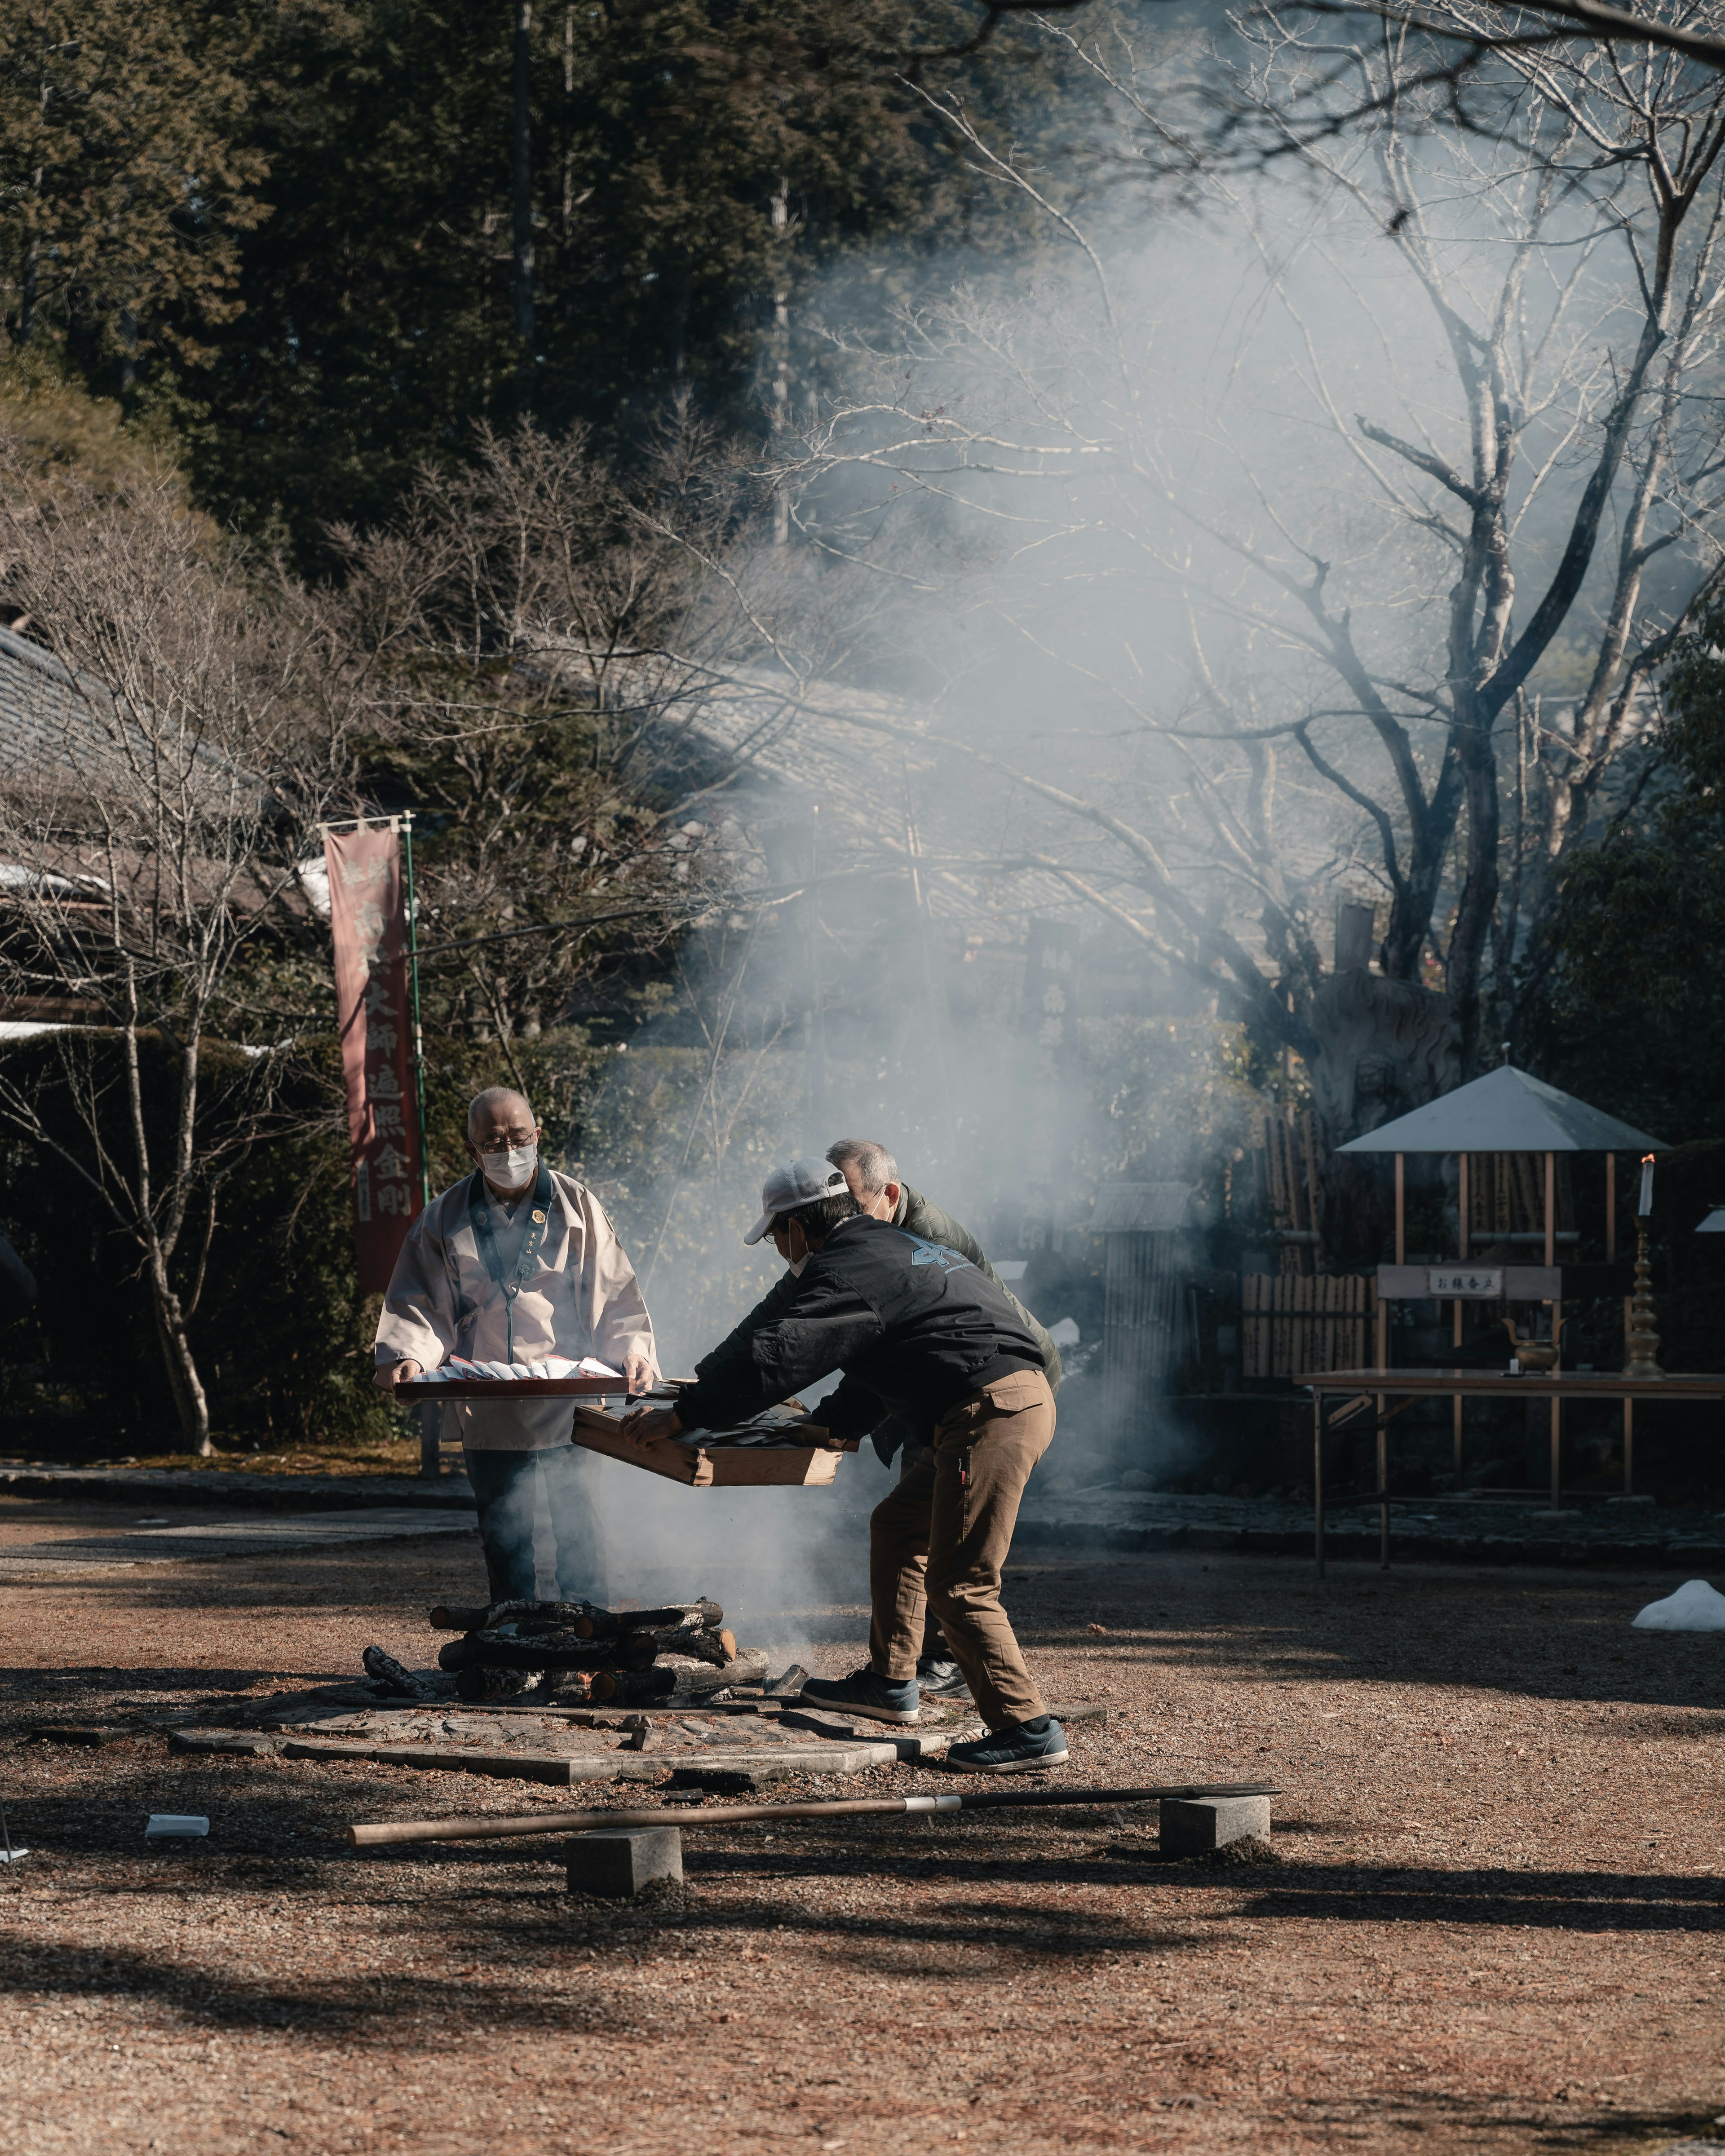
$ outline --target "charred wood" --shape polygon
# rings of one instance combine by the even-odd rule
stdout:
[[[434,1604],[428,1612],[428,1622],[433,1630],[472,1632],[493,1630],[507,1623],[536,1630],[543,1628],[568,1629],[584,1640],[609,1640],[639,1631],[669,1635],[713,1630],[721,1625],[725,1613],[719,1604],[704,1599],[693,1603],[631,1610],[608,1610],[585,1602],[559,1602],[520,1599],[483,1606]]]
[[[725,1612],[719,1604],[704,1599],[695,1603],[636,1610],[613,1611],[589,1609],[572,1622],[583,1636],[602,1640],[618,1639],[633,1632],[677,1633],[714,1629],[722,1624]]]
[[[619,1666],[632,1670],[650,1666],[659,1651],[650,1637],[634,1641],[602,1643],[576,1640],[567,1633],[525,1637],[482,1630],[444,1644],[438,1656],[440,1667],[452,1671],[481,1667],[529,1671],[596,1671]]]
[[[592,1696],[596,1701],[624,1705],[634,1705],[670,1699],[676,1689],[676,1671],[655,1666],[636,1671],[602,1671],[593,1678]]]
[[[759,1682],[765,1676],[768,1661],[763,1650],[744,1650],[736,1658],[719,1666],[689,1656],[662,1655],[652,1668],[641,1671],[609,1671],[600,1673],[593,1681],[593,1697],[597,1701],[634,1705],[670,1699],[695,1698],[732,1684]]]
[[[467,1703],[506,1702],[530,1696],[535,1703],[578,1704],[591,1697],[591,1678],[586,1672],[567,1671],[535,1671],[475,1666],[462,1670],[457,1681],[457,1697]]]
[[[369,1645],[362,1651],[362,1666],[367,1676],[394,1695],[414,1699],[434,1697],[436,1688],[432,1683],[408,1671],[404,1666],[377,1645]]]

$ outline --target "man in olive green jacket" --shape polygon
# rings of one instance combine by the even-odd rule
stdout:
[[[959,1252],[998,1286],[1019,1312],[1041,1348],[1050,1389],[1057,1394],[1063,1373],[1059,1352],[1048,1332],[999,1278],[977,1240],[968,1229],[927,1197],[901,1182],[895,1158],[876,1142],[847,1138],[832,1143],[824,1157],[839,1168],[862,1213],[886,1221],[926,1241]],[[970,1695],[932,1614],[929,1615],[916,1679],[923,1694],[967,1699]],[[707,1363],[724,1356],[739,1337],[774,1321],[795,1292],[796,1276],[788,1270],[732,1335],[696,1367],[697,1378]],[[895,1419],[888,1419],[870,1440],[882,1462],[888,1464],[906,1443],[906,1433]],[[914,1455],[906,1449],[901,1473],[911,1466]]]

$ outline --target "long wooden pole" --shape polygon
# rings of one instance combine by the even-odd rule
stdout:
[[[363,1846],[444,1840],[464,1840],[660,1826],[700,1827],[771,1819],[809,1819],[875,1815],[912,1815],[962,1810],[1102,1804],[1279,1794],[1274,1784],[1191,1784],[1124,1788],[1089,1788],[963,1791],[932,1795],[681,1808],[593,1809],[496,1817],[454,1817],[446,1820],[351,1824],[345,1830],[349,1845]]]

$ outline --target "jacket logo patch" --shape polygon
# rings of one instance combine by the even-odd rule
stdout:
[[[960,1253],[911,1234],[906,1230],[901,1230],[915,1247],[911,1262],[913,1267],[934,1264],[947,1273],[973,1268],[970,1260]]]

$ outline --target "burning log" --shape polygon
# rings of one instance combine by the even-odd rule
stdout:
[[[666,1635],[713,1630],[722,1624],[725,1613],[720,1605],[704,1598],[694,1603],[637,1610],[611,1611],[590,1609],[573,1620],[572,1628],[584,1636],[602,1640],[619,1638],[639,1631]]]
[[[639,1635],[621,1641],[603,1642],[577,1639],[566,1631],[528,1635],[511,1627],[507,1630],[471,1632],[439,1649],[439,1666],[447,1671],[484,1667],[527,1671],[595,1671],[615,1668],[638,1670],[651,1667],[660,1650],[652,1635]]]
[[[588,1672],[571,1671],[545,1671],[476,1666],[465,1668],[457,1677],[457,1697],[468,1704],[516,1700],[529,1695],[548,1704],[584,1704],[593,1697],[593,1678]]]
[[[644,1640],[652,1642],[655,1655],[691,1658],[721,1666],[736,1658],[737,1645],[734,1634],[727,1630],[682,1629],[629,1633],[614,1643],[601,1643],[622,1666],[637,1666],[629,1656]]]
[[[655,1666],[637,1671],[602,1671],[593,1680],[592,1697],[606,1704],[634,1705],[661,1703],[670,1699],[676,1687],[676,1672]]]
[[[634,1610],[610,1611],[590,1604],[516,1600],[481,1607],[437,1604],[428,1612],[428,1622],[434,1630],[480,1631],[508,1623],[566,1627],[583,1639],[610,1640],[636,1631],[672,1632],[711,1630],[721,1625],[725,1613],[719,1604],[703,1599],[694,1603]]]
[[[743,1649],[735,1657],[719,1666],[688,1656],[661,1656],[652,1667],[639,1671],[607,1671],[594,1678],[593,1698],[608,1703],[638,1705],[685,1698],[695,1699],[734,1684],[755,1684],[765,1680],[768,1661],[763,1650]]]

